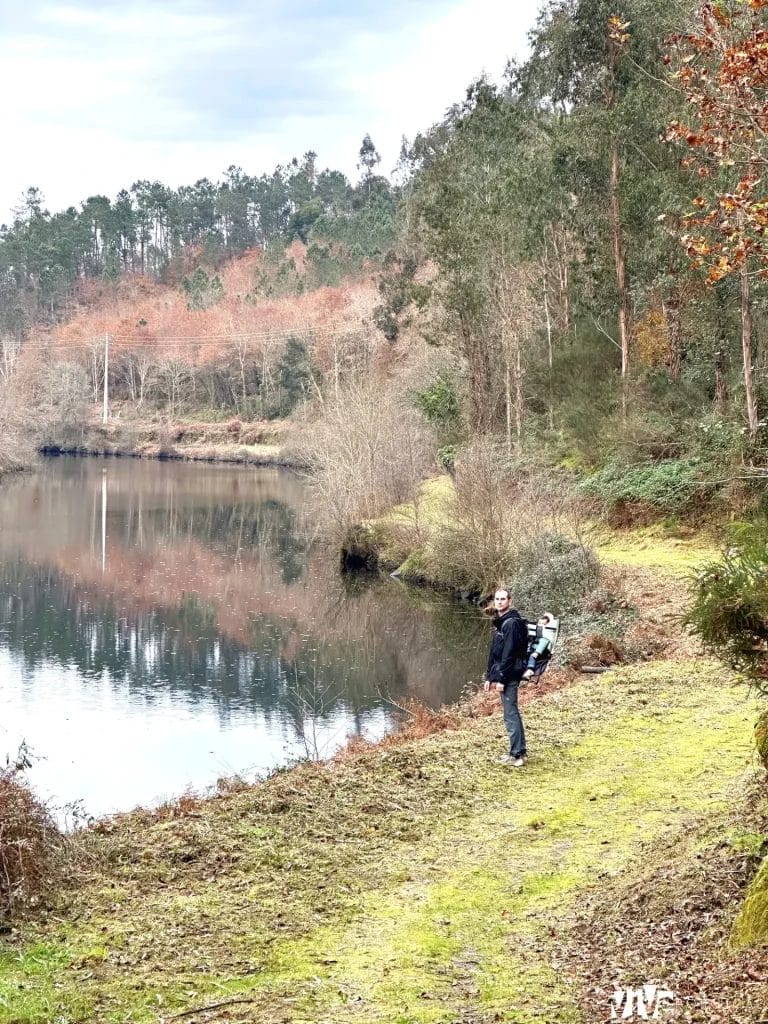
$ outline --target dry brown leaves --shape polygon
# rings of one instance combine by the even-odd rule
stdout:
[[[604,879],[590,897],[584,899],[562,938],[553,966],[569,973],[579,1003],[589,1021],[609,1020],[609,1000],[614,990],[648,982],[662,984],[676,995],[674,1005],[668,1008],[663,1019],[708,1024],[754,1024],[768,1017],[768,949],[736,951],[727,947],[731,926],[756,867],[756,859],[738,851],[726,838],[713,836],[710,845],[702,850],[693,849],[683,836],[663,849],[647,849],[635,872],[624,873],[620,879]],[[748,810],[734,815],[734,827],[768,835],[768,804],[756,781]],[[601,1017],[598,1006],[607,1011]]]

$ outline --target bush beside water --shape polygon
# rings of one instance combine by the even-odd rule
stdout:
[[[65,849],[65,840],[44,804],[35,796],[23,776],[24,770],[30,763],[23,749],[14,762],[0,769],[0,918],[37,906],[49,894],[62,873]]]

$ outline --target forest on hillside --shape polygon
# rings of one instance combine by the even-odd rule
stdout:
[[[11,381],[43,425],[82,420],[104,386],[104,335],[113,335],[108,385],[113,400],[144,415],[259,418],[299,416],[338,436],[338,422],[353,422],[366,385],[389,418],[404,416],[419,435],[419,458],[449,467],[479,438],[495,438],[510,460],[532,457],[583,477],[583,487],[617,511],[641,506],[655,515],[680,516],[760,504],[765,471],[768,338],[766,311],[768,197],[762,176],[768,154],[768,14],[764,0],[546,0],[531,35],[528,60],[509,64],[500,84],[478,78],[441,120],[404,144],[394,182],[384,176],[373,140],[362,140],[357,183],[319,165],[315,152],[260,176],[230,167],[220,182],[202,180],[174,191],[158,182],[136,182],[114,198],[91,196],[77,208],[51,214],[34,187],[0,236],[0,368],[8,410]]]

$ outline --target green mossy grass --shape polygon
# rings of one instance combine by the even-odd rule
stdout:
[[[734,924],[732,935],[732,941],[735,947],[755,947],[768,945],[768,859],[767,857],[750,886],[742,908]]]
[[[157,1022],[191,1009],[235,999],[247,1000],[248,1021],[353,1021],[427,1024],[459,1019],[576,1024],[580,1019],[568,983],[547,964],[557,923],[601,877],[630,873],[644,843],[707,827],[728,814],[751,757],[750,734],[755,705],[724,680],[720,665],[655,663],[616,671],[533,701],[525,712],[533,760],[522,772],[500,766],[502,726],[499,716],[471,721],[461,730],[367,752],[327,765],[305,764],[243,791],[104,821],[87,839],[99,868],[45,923],[25,926],[0,959],[0,1020],[6,1024]]]
[[[763,711],[758,720],[755,726],[754,736],[756,749],[759,757],[764,767],[768,769],[768,711]]]
[[[387,513],[368,525],[376,539],[381,564],[388,569],[397,569],[403,579],[429,583],[439,586],[446,584],[434,559],[432,538],[438,533],[443,523],[449,518],[454,497],[454,483],[447,474],[425,480],[422,484],[415,500],[403,503],[390,509]]]
[[[640,568],[651,568],[672,576],[686,577],[698,566],[717,557],[719,548],[708,537],[699,534],[683,537],[668,536],[662,523],[646,527],[638,527],[626,530],[611,530],[601,525],[594,528],[594,545],[601,562]]]

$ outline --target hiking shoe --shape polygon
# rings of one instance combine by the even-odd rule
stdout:
[[[516,758],[509,757],[507,761],[508,764],[513,767],[524,767],[526,763],[526,759],[525,755],[520,757]]]
[[[515,759],[513,759],[511,755],[507,754],[503,755],[498,759],[500,764],[510,765]]]

